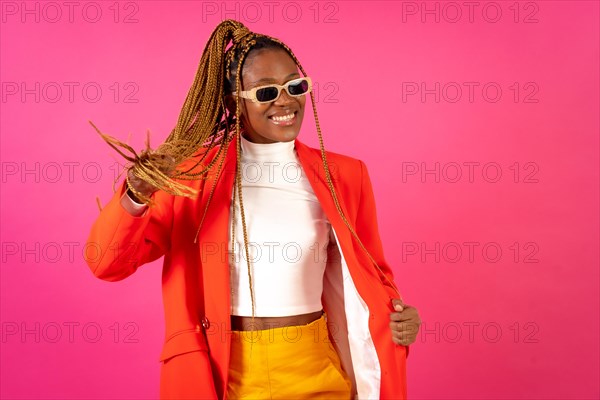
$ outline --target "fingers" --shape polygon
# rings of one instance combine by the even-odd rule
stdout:
[[[392,331],[392,340],[394,343],[402,345],[407,346],[415,342],[416,340],[416,334],[406,331]]]
[[[393,333],[395,332],[398,333],[416,334],[418,332],[419,326],[420,324],[413,322],[402,322],[390,321],[389,325]]]
[[[406,320],[406,319],[403,314],[404,313],[391,313],[390,316],[390,320],[398,322],[398,321],[402,321]]]
[[[392,339],[394,343],[407,346],[415,341],[420,327],[421,321],[418,312],[414,307],[405,304],[399,299],[393,299],[392,302],[396,309],[402,308],[402,311],[390,313],[390,321],[389,325],[392,332]]]
[[[407,346],[415,341],[421,325],[421,319],[416,308],[404,303],[401,299],[392,299],[392,306],[395,312],[390,313],[390,328],[392,332],[392,341],[397,344]]]
[[[132,169],[130,169],[127,175],[127,179],[133,188],[138,192],[145,196],[149,196],[157,190],[157,188],[138,177],[133,174]]]
[[[159,189],[158,188],[133,174],[133,167],[128,169],[127,178],[132,187],[138,192],[145,196],[150,196]],[[176,168],[175,158],[172,155],[155,153],[151,155],[153,156],[155,161],[159,161],[158,166],[159,170],[167,176],[171,177]]]
[[[159,154],[160,160],[161,158],[162,163],[159,168],[162,172],[169,176],[170,176],[175,169],[176,165],[175,164],[175,159],[173,156],[166,154]]]
[[[407,338],[397,339],[399,338],[392,337],[392,341],[396,344],[405,346],[409,346],[410,344],[414,343],[414,340],[411,340]]]
[[[417,311],[414,307],[408,306],[406,306],[403,312],[394,312],[390,313],[390,320],[395,321],[415,321],[413,322],[419,321],[419,316]]]
[[[395,322],[390,322],[390,326],[392,334],[392,339],[394,343],[404,345],[408,345],[415,342],[419,328],[419,324],[408,322]]]
[[[159,155],[161,159],[166,161],[170,164],[174,164],[175,162],[175,157],[171,155],[167,154],[159,154]]]
[[[392,341],[397,344],[404,345],[408,345],[411,343],[407,335],[403,332],[396,331],[392,331]]]
[[[392,306],[396,312],[401,312],[404,310],[405,306],[405,305],[401,299],[392,299]]]

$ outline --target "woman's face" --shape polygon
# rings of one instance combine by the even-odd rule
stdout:
[[[259,143],[285,142],[294,140],[299,134],[303,118],[306,95],[298,97],[290,97],[286,90],[282,90],[278,99],[274,102],[263,104],[253,102],[249,99],[241,99],[242,122],[244,127],[244,137],[252,142]],[[249,90],[255,87],[273,83],[282,85],[289,81],[300,77],[296,64],[286,51],[278,49],[262,49],[251,53],[246,59],[242,71],[242,84],[243,90]],[[291,121],[276,121],[271,117],[276,116],[282,117],[291,114],[295,114]]]

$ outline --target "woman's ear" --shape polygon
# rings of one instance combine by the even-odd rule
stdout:
[[[225,97],[225,107],[227,107],[227,111],[231,112],[235,112],[235,101],[232,95],[230,94],[226,94]]]
[[[236,100],[234,96],[235,95],[229,94],[225,96],[225,104],[227,109],[230,114],[235,115],[236,109]],[[244,103],[240,101],[240,116],[244,115]]]
[[[235,114],[236,106],[235,99],[232,94],[229,94],[225,96],[225,104],[229,113]]]

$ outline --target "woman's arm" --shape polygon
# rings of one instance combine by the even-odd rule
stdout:
[[[361,168],[361,192],[356,224],[356,232],[362,242],[376,262],[379,267],[388,279],[381,277],[381,280],[391,298],[399,298],[400,295],[395,284],[393,271],[385,259],[384,256],[382,244],[379,233],[375,200],[371,180],[366,166],[364,162],[359,160]]]
[[[415,341],[421,322],[418,312],[415,307],[404,304],[400,293],[395,284],[393,271],[385,259],[379,232],[377,220],[375,200],[371,182],[366,165],[361,160],[361,194],[356,225],[356,230],[359,237],[389,281],[382,276],[381,280],[390,298],[390,323],[392,342],[406,346],[406,355],[409,355],[409,345]]]
[[[84,258],[94,275],[100,279],[108,281],[119,281],[133,274],[139,266],[155,260],[164,254],[170,245],[170,234],[173,216],[173,196],[163,191],[158,191],[152,194],[155,205],[147,208],[137,216],[130,213],[134,209],[127,206],[128,199],[124,198],[127,187],[124,181],[107,205],[103,209],[93,224],[91,231],[85,245]]]

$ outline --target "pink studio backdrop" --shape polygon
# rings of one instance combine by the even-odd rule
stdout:
[[[1,95],[2,223],[0,397],[10,399],[157,398],[159,383],[159,355],[164,336],[164,323],[160,289],[162,259],[142,267],[132,277],[112,284],[95,278],[82,259],[83,244],[98,213],[95,196],[107,203],[120,157],[102,141],[87,121],[91,120],[104,132],[124,139],[140,150],[148,129],[156,147],[173,128],[209,34],[222,18],[238,18],[253,30],[279,37],[291,46],[316,84],[317,106],[327,149],[365,160],[372,178],[384,250],[406,302],[418,307],[424,323],[408,360],[409,396],[415,399],[588,399],[599,397],[599,6],[597,1],[463,2],[326,1],[264,2],[37,2],[3,1],[1,5]],[[313,114],[308,108],[299,139],[318,147]]]

